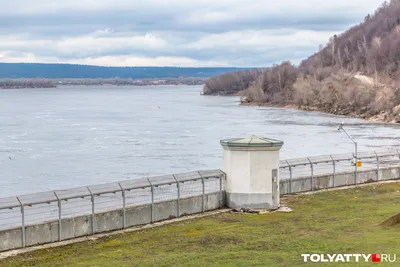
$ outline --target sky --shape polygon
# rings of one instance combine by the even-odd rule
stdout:
[[[337,34],[362,21],[367,14],[371,14],[379,7],[383,0],[232,0],[199,0],[195,1],[183,0],[0,0],[0,62],[17,62],[66,63],[108,66],[148,66],[211,67],[263,67],[289,59],[295,65],[317,50],[320,44],[325,45],[331,36]]]

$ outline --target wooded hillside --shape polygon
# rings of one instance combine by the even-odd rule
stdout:
[[[400,104],[400,68],[400,0],[393,0],[384,2],[373,14],[368,14],[363,22],[338,35],[332,36],[325,46],[321,44],[317,52],[296,66],[287,61],[281,64],[260,70],[244,71],[220,75],[212,78],[207,81],[204,87],[204,94],[235,94],[242,90],[248,101],[253,102],[276,104],[295,104],[302,108],[315,108],[319,110],[338,114],[358,116],[367,118],[381,114],[381,120],[400,122],[400,108],[394,108]]]

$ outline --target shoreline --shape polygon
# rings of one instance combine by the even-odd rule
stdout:
[[[169,87],[188,86],[204,86],[201,84],[142,84],[129,84],[123,85],[109,84],[60,84],[56,86],[50,86],[46,87],[44,86],[40,86],[34,87],[36,86],[22,87],[1,87],[0,85],[0,90],[21,89],[47,89],[52,88],[56,89],[62,87],[76,86],[89,87],[95,86],[100,87],[100,86],[117,87],[125,87],[129,86],[144,87],[149,87],[162,86],[166,87],[171,86]]]
[[[391,125],[400,125],[400,123],[393,121],[387,121],[384,117],[386,113],[384,111],[383,113],[367,117],[361,115],[351,114],[345,115],[341,114],[337,114],[324,111],[321,110],[315,107],[308,107],[310,106],[303,107],[293,104],[273,104],[257,102],[240,102],[239,106],[252,106],[267,107],[278,108],[293,109],[305,111],[316,112],[333,115],[340,116],[344,116],[344,117],[360,119],[373,122],[375,123]]]
[[[44,89],[53,88],[57,88],[57,86],[36,86],[38,87],[32,86],[25,87],[21,86],[17,86],[13,87],[0,87],[0,90],[4,90],[17,89]]]

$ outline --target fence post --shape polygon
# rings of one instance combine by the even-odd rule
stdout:
[[[400,154],[399,149],[396,149],[399,160],[400,160]],[[395,166],[397,166],[396,164]],[[397,169],[398,169],[398,168],[397,167]]]
[[[86,187],[88,190],[91,196],[92,210],[92,215],[91,213],[92,219],[91,225],[92,227],[92,234],[96,233],[95,232],[95,207],[94,196],[92,192],[89,188],[90,187]]]
[[[123,229],[126,228],[126,197],[125,190],[118,181],[118,184],[121,189],[123,202],[122,217]]]
[[[289,179],[290,177],[289,182],[289,192],[291,195],[292,191],[292,178],[293,180],[292,171],[292,167],[287,160],[285,160],[288,165],[290,175]]]
[[[61,201],[59,197],[58,196],[55,191],[53,192],[57,199],[58,203],[58,240],[61,241],[62,239],[62,233],[61,228],[62,218]]]
[[[336,171],[336,163],[331,154],[330,157],[332,159],[333,167],[333,179],[332,183],[333,181],[333,186],[331,187],[335,187]]]
[[[154,219],[154,187],[149,178],[147,178],[148,181],[150,185],[151,189],[151,223],[153,223]]]
[[[18,197],[16,197],[21,206],[21,213],[22,217],[21,226],[22,233],[21,237],[22,241],[22,247],[25,247],[26,245],[26,241],[25,224],[25,219],[24,206]]]
[[[358,160],[357,147],[357,143],[355,143],[355,154],[353,154],[353,156],[355,159],[355,172],[354,170],[355,178],[355,185],[357,185],[358,177]]]
[[[222,207],[223,205],[223,196],[222,198],[223,184],[222,179],[226,177],[226,173],[225,175],[224,171],[222,175],[220,175],[219,180],[219,207]]]
[[[376,167],[377,167],[376,169],[377,181],[380,181],[380,172],[379,174],[380,170],[380,167],[379,158],[378,154],[374,151],[374,153],[376,157],[376,163],[377,163]]]
[[[311,188],[313,192],[314,190],[315,185],[314,176],[313,164],[311,160],[307,157],[307,159],[310,163],[311,171]]]
[[[177,189],[177,217],[180,217],[180,184],[176,177],[174,176],[176,175],[172,175],[175,181],[176,181]]]
[[[201,174],[199,170],[198,173],[200,175],[202,182],[202,212],[206,211],[205,210],[205,185],[204,178]]]

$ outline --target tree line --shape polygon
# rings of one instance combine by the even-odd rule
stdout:
[[[52,81],[44,79],[0,79],[0,89],[24,88],[55,88],[56,84]]]
[[[21,88],[53,88],[58,86],[67,85],[81,85],[85,86],[100,85],[128,86],[136,86],[159,85],[202,85],[206,82],[206,78],[196,77],[188,77],[186,78],[176,78],[154,79],[133,79],[129,78],[127,79],[118,78],[102,79],[28,79],[24,78],[18,79],[0,79],[0,89]]]

